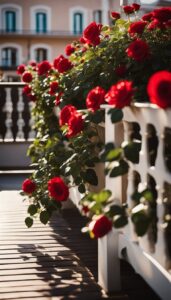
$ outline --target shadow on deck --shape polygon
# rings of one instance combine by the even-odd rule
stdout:
[[[26,215],[26,205],[17,191],[0,192],[0,300],[11,299],[52,299],[66,300],[69,299],[87,299],[91,300],[98,299],[140,299],[146,299],[157,300],[159,299],[143,280],[133,270],[127,263],[121,261],[122,285],[122,292],[118,294],[107,296],[96,282],[97,278],[97,240],[91,240],[80,232],[80,228],[84,225],[86,220],[80,216],[77,210],[73,209],[69,210],[64,210],[60,213],[56,214],[48,225],[44,226],[37,219],[33,228],[27,229],[24,223],[24,219]]]

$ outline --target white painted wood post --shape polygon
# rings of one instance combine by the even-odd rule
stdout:
[[[24,139],[24,131],[23,133],[24,120],[22,114],[22,113],[24,109],[23,97],[22,88],[19,88],[18,86],[18,97],[19,99],[17,104],[18,118],[17,124],[18,126],[18,131],[16,136],[16,140],[23,139]]]
[[[102,0],[102,24],[106,25],[109,24],[109,0]]]
[[[107,235],[102,238],[98,239],[98,279],[99,283],[103,288],[107,292],[115,292],[121,290],[120,273],[120,263],[118,253],[118,231],[113,228]],[[105,110],[105,143],[111,142],[115,141],[116,134],[116,130],[115,126],[111,122],[110,117],[107,113],[109,108]],[[109,178],[109,176],[106,176],[106,181],[105,188],[113,190],[116,185],[118,186],[117,193],[117,197],[122,196],[118,194],[120,194],[121,190],[121,179],[117,179],[117,183],[114,178]]]
[[[3,111],[6,112],[6,121],[5,119],[6,131],[5,138],[3,139],[11,139],[11,140],[13,139],[12,126],[12,118],[13,104],[11,98],[11,89],[12,88],[8,87],[6,89],[5,87],[6,95],[6,102],[4,106]]]

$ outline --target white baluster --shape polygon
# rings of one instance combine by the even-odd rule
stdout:
[[[5,87],[6,95],[6,102],[4,106],[3,111],[6,112],[6,121],[5,119],[6,131],[5,138],[3,139],[13,139],[13,134],[11,129],[12,127],[12,117],[13,105],[11,97],[11,89],[12,88],[8,87],[6,89]]]
[[[34,132],[33,127],[34,121],[32,117],[31,111],[34,105],[33,102],[29,102],[28,105],[29,105],[30,117],[29,123],[30,129],[28,137],[30,139],[34,139],[36,134],[35,135],[35,130]]]
[[[18,95],[19,99],[17,104],[18,118],[17,124],[18,126],[18,131],[16,137],[16,139],[24,139],[24,135],[23,128],[25,122],[24,121],[23,116],[22,118],[22,113],[24,109],[24,105],[22,93],[22,88],[18,88]]]

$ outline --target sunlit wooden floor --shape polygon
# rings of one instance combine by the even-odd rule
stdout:
[[[107,296],[97,283],[97,242],[84,235],[80,232],[80,228],[85,221],[75,209],[67,210],[54,216],[52,221],[46,227],[37,220],[32,228],[27,229],[24,223],[27,208],[18,191],[1,191],[0,194],[0,300],[11,299],[43,299],[57,299],[61,300],[68,299],[84,299],[88,300],[99,299],[140,299],[145,299],[157,300],[157,297],[140,277],[124,262],[121,262],[123,291],[118,294]]]

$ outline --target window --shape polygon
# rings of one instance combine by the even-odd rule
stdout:
[[[46,13],[41,12],[37,12],[39,13],[36,13],[36,32],[46,32],[47,30],[47,18]]]
[[[3,48],[2,51],[2,66],[7,67],[16,67],[17,65],[17,49],[10,47],[12,48]]]
[[[6,11],[5,14],[5,30],[8,32],[15,32],[16,30],[16,13],[13,11]]]
[[[47,60],[47,49],[42,48],[38,48],[36,49],[35,50],[35,58],[37,62],[40,62],[44,60]]]
[[[23,26],[22,25],[22,8],[20,5],[8,3],[3,3],[5,4],[0,4],[0,30],[2,30],[8,32],[14,32],[22,30]],[[10,2],[8,1],[2,1],[5,2]],[[0,2],[2,2],[1,0]]]
[[[73,15],[74,19],[73,26],[74,26],[73,30],[74,34],[81,34],[83,31],[83,14],[78,12],[74,13],[74,17]]]
[[[45,33],[51,31],[51,25],[52,20],[51,7],[44,5],[35,5],[30,7],[30,29],[34,32],[41,33]],[[33,0],[32,2],[34,2]]]
[[[95,10],[93,13],[93,20],[97,23],[102,23],[102,11],[100,10]]]

